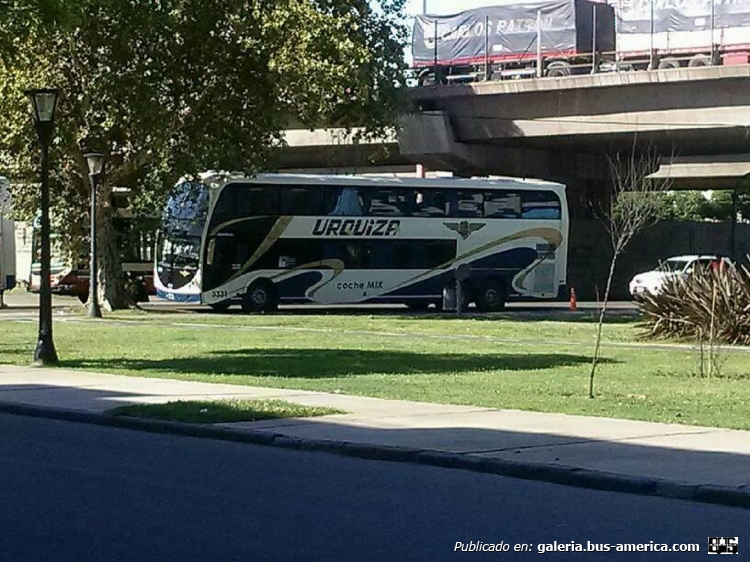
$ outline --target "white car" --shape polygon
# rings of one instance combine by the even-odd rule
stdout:
[[[721,259],[726,267],[731,267],[731,262],[726,258],[713,255],[684,255],[670,258],[660,263],[658,267],[653,270],[636,275],[629,284],[629,291],[633,297],[648,293],[654,295],[659,293],[667,280],[678,277],[685,277],[691,273],[696,266],[710,268],[712,263]]]

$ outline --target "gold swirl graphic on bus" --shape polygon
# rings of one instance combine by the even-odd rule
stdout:
[[[276,222],[269,232],[269,233],[250,258],[242,265],[240,269],[226,281],[229,282],[246,273],[277,241],[294,218],[290,216],[281,216]],[[244,220],[253,220],[251,219],[238,219],[219,225],[214,231],[215,234],[222,228],[230,224],[235,224]]]
[[[328,267],[333,271],[333,275],[329,280],[320,282],[309,289],[307,296],[312,299],[318,291],[336,279],[345,269],[345,265],[343,261],[339,259],[326,259],[306,264],[306,269],[314,269],[318,266],[324,266]]]
[[[334,258],[324,259],[299,265],[287,270],[282,271],[270,277],[270,279],[277,279],[283,277],[290,277],[294,274],[301,273],[307,270],[316,269],[321,266],[332,269],[334,273],[334,277],[335,277],[341,274],[345,268],[345,265],[342,260]]]
[[[307,296],[311,299],[321,289],[337,278],[345,269],[345,265],[341,259],[331,258],[306,263],[295,267],[292,269],[283,271],[271,276],[269,280],[277,281],[281,281],[295,276],[308,270],[315,270],[322,267],[327,268],[333,271],[331,279],[324,281],[320,281],[309,290]]]
[[[233,219],[220,224],[213,229],[208,235],[210,237],[216,236],[220,231],[228,227],[239,223],[265,219],[271,218],[268,216],[254,216],[252,217],[246,217]],[[286,217],[280,217],[283,218],[288,218]]]

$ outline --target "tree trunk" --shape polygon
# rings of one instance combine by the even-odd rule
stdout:
[[[113,221],[114,211],[110,203],[110,190],[107,186],[103,186],[98,195],[97,222],[96,228],[97,236],[97,256],[99,268],[99,289],[100,299],[107,310],[126,309],[130,303],[127,294],[115,229]]]
[[[595,349],[591,366],[589,386],[589,397],[594,399],[594,382],[595,374],[598,363],[601,343],[603,324],[605,316],[613,278],[617,259],[620,253],[615,249],[611,262],[605,290],[604,298],[600,312],[597,333]]]

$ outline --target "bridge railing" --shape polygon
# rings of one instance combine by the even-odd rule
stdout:
[[[482,62],[462,64],[438,63],[413,67],[408,70],[408,85],[415,86],[448,85],[492,81],[528,79],[563,78],[568,76],[620,72],[665,70],[739,64],[746,64],[750,62],[750,53],[723,53],[717,48],[712,50],[703,50],[684,52],[646,52],[622,54],[611,51],[600,52],[594,54],[582,54],[565,57],[549,56],[538,58],[523,56],[514,59],[504,58],[499,60],[489,59]]]

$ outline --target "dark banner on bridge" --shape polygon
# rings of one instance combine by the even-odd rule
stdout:
[[[711,29],[711,15],[712,5],[711,0],[681,0],[677,2],[666,0],[611,0],[610,4],[614,7],[617,18],[617,32],[624,34],[649,34],[651,30],[652,1],[653,5],[654,33],[669,32],[706,31]],[[750,0],[713,0],[713,28],[719,29],[750,26]]]
[[[443,64],[447,62],[456,63],[482,60],[488,55],[494,59],[524,56],[532,58],[536,55],[538,16],[541,15],[541,46],[545,57],[563,56],[591,48],[593,5],[597,6],[597,19],[601,20],[607,11],[611,12],[612,8],[604,4],[581,0],[550,0],[479,8],[448,16],[416,16],[412,38],[412,57],[417,66],[437,62]],[[600,50],[614,49],[614,33],[610,33],[599,33],[597,41]]]

